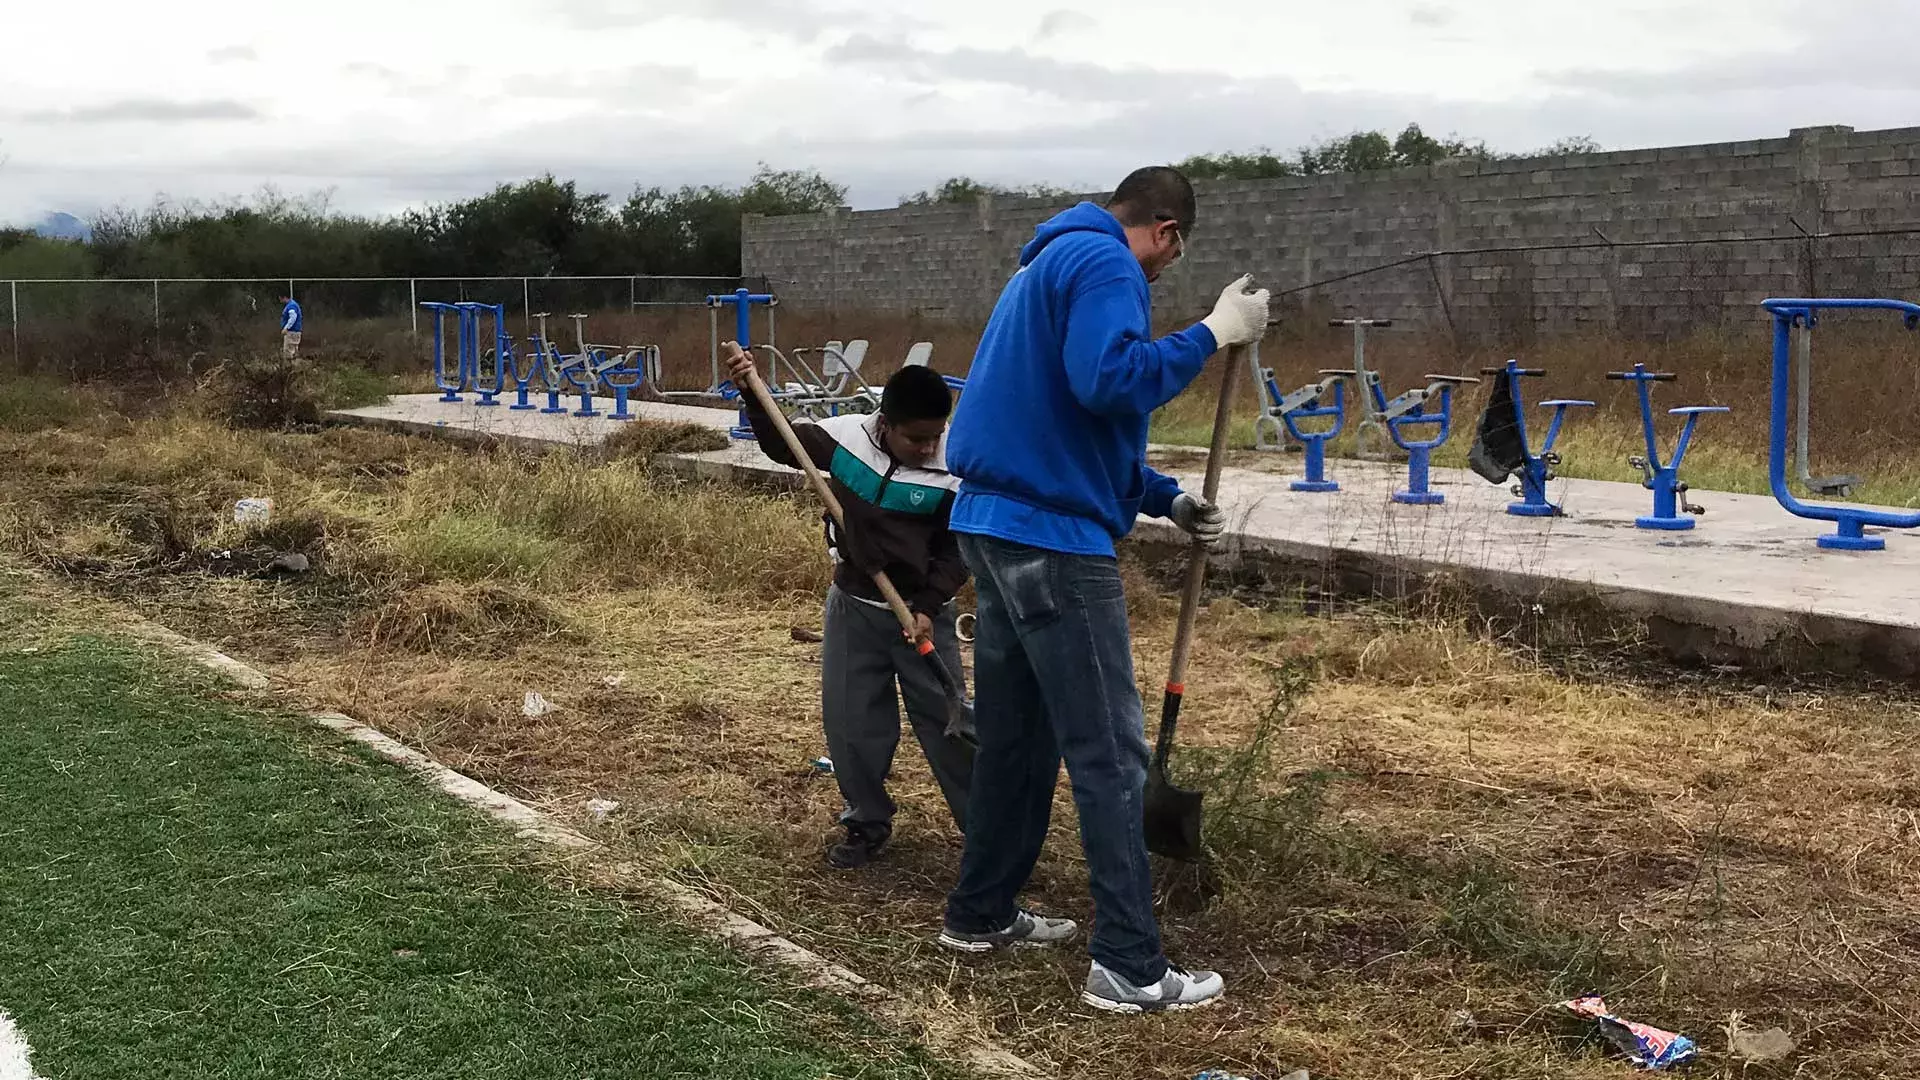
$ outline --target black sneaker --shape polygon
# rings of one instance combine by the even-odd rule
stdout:
[[[866,865],[884,853],[890,841],[891,827],[883,824],[847,822],[845,839],[832,845],[827,852],[827,859],[830,865],[839,869],[856,869]]]

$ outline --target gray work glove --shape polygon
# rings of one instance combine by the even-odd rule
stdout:
[[[1225,530],[1226,520],[1224,512],[1217,506],[1194,494],[1183,492],[1173,501],[1170,518],[1179,528],[1193,536],[1203,544],[1210,546],[1217,542]]]
[[[1252,275],[1244,275],[1226,287],[1220,295],[1213,310],[1202,322],[1212,333],[1219,348],[1257,341],[1264,335],[1269,315],[1270,292],[1265,288],[1248,291]]]

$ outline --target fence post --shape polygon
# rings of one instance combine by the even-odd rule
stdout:
[[[528,278],[522,277],[523,289],[523,333],[530,333],[531,323],[530,287]]]
[[[409,278],[409,291],[410,339],[418,339],[418,311],[419,305],[417,299],[417,279]]]
[[[629,309],[627,314],[631,316],[637,303],[637,277],[629,276]]]
[[[154,319],[154,326],[157,331],[161,327],[160,289],[160,283],[157,278],[152,280],[152,292]]]
[[[17,280],[9,281],[11,324],[12,352],[14,362],[17,366],[20,361],[19,330],[20,319],[17,286]]]

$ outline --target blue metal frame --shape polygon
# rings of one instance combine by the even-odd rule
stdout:
[[[537,337],[530,339],[530,351],[524,357],[515,350],[512,338],[503,332],[499,335],[496,351],[497,362],[503,372],[511,371],[516,393],[516,402],[509,407],[511,411],[531,411],[537,406],[529,400],[530,385],[536,375],[541,373],[542,366],[538,351],[532,345],[538,341]]]
[[[420,306],[432,312],[433,377],[436,388],[442,391],[441,402],[458,402],[462,400],[461,394],[466,388],[470,372],[466,365],[466,352],[463,344],[465,317],[456,303],[422,302]],[[444,352],[445,346],[444,320],[448,312],[456,313],[456,369],[452,380],[447,377]]]
[[[463,362],[472,374],[474,388],[480,397],[475,406],[492,408],[500,403],[495,398],[505,389],[506,380],[501,345],[509,340],[505,328],[505,305],[460,300],[455,305],[461,316]],[[490,386],[481,384],[481,317],[492,314],[495,344],[494,351],[493,379]]]
[[[564,369],[561,374],[566,383],[579,392],[581,406],[570,415],[581,418],[590,418],[602,415],[594,406],[594,390],[599,382],[595,369],[598,362],[596,358],[604,355],[603,351],[590,349],[582,355],[583,362]]]
[[[1426,388],[1413,390],[1389,403],[1376,381],[1373,388],[1377,413],[1385,417],[1385,425],[1394,444],[1408,454],[1408,486],[1391,494],[1392,502],[1413,505],[1438,505],[1444,502],[1444,494],[1431,489],[1430,454],[1450,438],[1454,387],[1459,384],[1478,382],[1472,378],[1428,375],[1429,384]],[[1424,440],[1406,436],[1403,427],[1437,427],[1436,431]]]
[[[1774,319],[1769,430],[1769,484],[1779,505],[1798,517],[1834,522],[1837,531],[1817,537],[1819,548],[1864,551],[1884,549],[1884,538],[1865,536],[1865,527],[1908,529],[1920,526],[1920,512],[1898,513],[1852,506],[1802,502],[1791,493],[1787,480],[1788,405],[1792,329],[1803,322],[1810,328],[1817,326],[1819,309],[1870,309],[1900,312],[1907,330],[1920,327],[1920,304],[1890,299],[1840,298],[1769,298],[1760,304]]]
[[[1325,477],[1325,445],[1343,431],[1346,419],[1344,384],[1351,373],[1341,369],[1327,369],[1320,372],[1324,379],[1284,397],[1280,396],[1271,377],[1267,379],[1269,393],[1290,436],[1304,446],[1305,477],[1289,484],[1291,490],[1303,492],[1331,492],[1339,490],[1339,484]],[[1298,421],[1328,418],[1333,417],[1331,428],[1307,433],[1299,428]],[[1331,405],[1323,404],[1330,391],[1332,400]]]
[[[614,421],[628,421],[636,418],[628,409],[630,392],[645,383],[648,358],[658,353],[658,346],[635,346],[618,359],[618,364],[598,369],[597,374],[601,382],[614,392],[615,408],[607,417]],[[616,377],[623,379],[631,377],[631,382],[616,381]]]
[[[735,342],[744,350],[751,351],[751,305],[756,304],[772,304],[776,298],[771,294],[754,293],[743,287],[729,294],[707,295],[706,302],[710,308],[732,303],[735,307],[736,321]],[[728,432],[733,439],[749,441],[755,439],[744,406],[739,410],[738,423]],[[714,389],[724,399],[730,399],[739,395],[737,388],[729,395],[730,380],[722,380]]]
[[[1652,530],[1681,531],[1695,528],[1695,519],[1680,512],[1685,508],[1682,498],[1688,487],[1678,480],[1678,472],[1691,441],[1698,420],[1705,414],[1731,412],[1727,406],[1689,406],[1670,409],[1668,415],[1683,416],[1685,420],[1670,460],[1663,463],[1660,456],[1651,399],[1651,387],[1654,382],[1672,381],[1677,377],[1671,373],[1648,371],[1644,363],[1635,363],[1631,371],[1609,372],[1606,377],[1610,380],[1635,382],[1639,400],[1646,452],[1645,458],[1630,458],[1628,463],[1640,466],[1646,474],[1642,484],[1654,493],[1653,514],[1636,518],[1635,527]]]
[[[547,404],[539,410],[541,414],[550,415],[565,414],[568,410],[560,400],[564,389],[564,379],[558,374],[566,358],[555,344],[542,334],[536,333],[529,337],[542,372],[542,380],[547,396]]]
[[[1536,451],[1532,447],[1526,424],[1521,378],[1545,375],[1544,369],[1523,369],[1511,358],[1503,367],[1482,369],[1483,374],[1503,376],[1508,379],[1517,430],[1524,454],[1524,460],[1519,485],[1521,501],[1509,504],[1505,512],[1516,516],[1543,517],[1561,515],[1562,507],[1547,500],[1546,483],[1555,477],[1551,470],[1560,460],[1553,450],[1569,407],[1594,407],[1595,401],[1579,399],[1550,399],[1537,403],[1544,408],[1554,408],[1554,413],[1542,446]]]

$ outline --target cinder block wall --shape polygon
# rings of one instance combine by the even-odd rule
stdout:
[[[1292,305],[1450,329],[1463,337],[1525,342],[1536,334],[1598,327],[1630,334],[1657,334],[1757,316],[1752,306],[1765,296],[1808,293],[1920,296],[1920,128],[1859,132],[1846,127],[1818,127],[1767,140],[1492,162],[1458,162],[1380,173],[1199,184],[1200,221],[1186,259],[1157,286],[1156,304],[1169,315],[1204,312],[1216,290],[1238,272],[1251,271]],[[784,302],[816,311],[869,311],[966,319],[984,318],[1036,224],[1067,205],[1050,201],[981,199],[978,203],[770,218],[749,215],[743,230],[743,272],[770,277]],[[1901,235],[1845,235],[1903,228],[1915,230]]]

